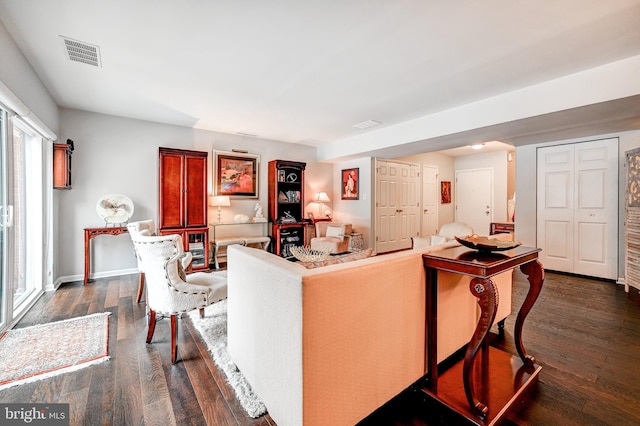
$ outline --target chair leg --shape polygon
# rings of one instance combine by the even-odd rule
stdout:
[[[200,318],[204,318],[205,316],[205,308],[199,308]]]
[[[141,298],[144,290],[145,278],[144,272],[140,272],[139,275],[139,282],[137,295],[136,299],[136,303],[140,303]]]
[[[175,364],[177,360],[177,336],[178,332],[177,323],[177,315],[173,314],[170,318],[171,326],[171,364]]]
[[[152,310],[149,310],[149,316],[148,331],[146,343],[151,343],[152,338],[155,330],[156,322],[156,312]]]

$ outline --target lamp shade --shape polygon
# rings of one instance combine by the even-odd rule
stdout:
[[[314,201],[323,203],[328,202],[330,202],[330,200],[326,192],[319,192],[317,193]]]
[[[212,206],[230,206],[230,197],[228,196],[211,196],[210,199],[209,205]]]

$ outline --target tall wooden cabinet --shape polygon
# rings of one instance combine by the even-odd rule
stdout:
[[[207,152],[174,149],[170,148],[159,148],[159,224],[158,228],[161,235],[174,234],[182,235],[185,251],[191,252],[193,256],[192,266],[193,270],[209,269],[209,254],[207,206]]]
[[[270,233],[274,241],[272,246],[275,254],[287,258],[292,258],[290,247],[304,245],[305,241],[306,224],[304,220],[304,171],[307,163],[282,160],[273,160],[268,163],[268,214],[271,225]]]

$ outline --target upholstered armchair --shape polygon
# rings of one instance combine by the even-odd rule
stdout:
[[[330,253],[335,254],[344,253],[348,251],[349,247],[350,237],[352,230],[352,224],[321,221],[315,223],[315,237],[310,240],[310,248],[320,250],[329,249]]]
[[[146,342],[150,344],[155,330],[157,314],[170,317],[171,329],[171,362],[175,363],[177,359],[177,320],[179,315],[196,309],[200,309],[200,315],[204,316],[204,308],[227,297],[227,281],[225,275],[200,272],[185,276],[181,261],[182,251],[182,238],[178,235],[156,236],[146,236],[138,234],[131,235],[134,246],[143,267],[147,288],[147,303],[149,310],[149,317],[148,330]]]
[[[141,220],[143,221],[132,222],[127,224],[128,231],[131,235],[156,236],[156,227],[153,220]],[[140,302],[144,290],[145,276],[142,264],[136,252],[137,265],[138,263],[139,279],[138,290],[136,298],[136,303]],[[183,252],[181,259],[181,263],[186,271],[189,267],[192,260],[192,254],[189,252]]]

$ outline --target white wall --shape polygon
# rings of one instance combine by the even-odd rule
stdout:
[[[7,32],[4,26],[0,22],[0,50],[2,59],[0,61],[0,80],[29,110],[31,115],[36,117],[55,133],[59,135],[59,111],[55,102],[13,40]],[[57,275],[55,262],[52,258],[51,250],[55,251],[55,242],[58,237],[58,231],[55,220],[57,216],[58,204],[53,198],[51,215],[53,219],[49,233],[45,239],[46,243],[44,248],[46,260],[46,275],[43,279],[45,286],[50,285]],[[49,165],[45,170],[51,170]],[[49,218],[44,219],[49,223]],[[53,241],[51,245],[49,240]],[[53,248],[49,249],[52,244]]]
[[[374,245],[370,243],[372,236],[372,201],[374,197],[372,193],[374,186],[372,180],[372,160],[369,156],[361,159],[347,161],[334,164],[332,177],[333,185],[330,195],[333,206],[333,220],[336,222],[351,223],[356,232],[363,233],[364,241],[364,247],[369,247]],[[341,170],[350,168],[359,168],[359,181],[358,186],[359,196],[358,200],[342,200],[341,197],[343,189],[341,179]]]
[[[0,49],[2,60],[0,60],[0,79],[20,100],[25,106],[43,122],[56,134],[59,127],[59,121],[58,108],[54,100],[45,88],[43,84],[6,30],[6,28],[0,22]]]
[[[516,239],[520,241],[527,246],[537,246],[536,223],[536,197],[537,149],[541,147],[563,144],[583,142],[614,137],[619,138],[619,167],[618,190],[619,195],[618,212],[618,276],[622,279],[625,275],[624,263],[625,259],[625,235],[626,231],[624,222],[625,200],[626,169],[624,165],[625,161],[625,151],[640,147],[640,131],[634,131],[604,135],[596,135],[589,137],[559,141],[541,144],[523,146],[516,149],[516,192],[517,196],[516,207]]]
[[[259,201],[267,213],[267,162],[274,159],[284,159],[307,162],[315,162],[316,150],[312,147],[187,128],[69,109],[61,109],[60,137],[74,139],[76,148],[73,154],[72,183],[74,189],[54,192],[60,206],[54,221],[59,228],[59,237],[54,262],[58,262],[58,277],[65,281],[82,279],[84,252],[83,228],[104,226],[95,209],[96,201],[103,195],[111,193],[122,193],[131,198],[135,205],[135,212],[132,221],[151,218],[157,221],[158,211],[158,147],[168,147],[209,152],[209,179],[211,188],[213,150],[244,149],[261,156],[260,169],[259,199],[233,200],[230,208],[223,208],[222,221],[232,221],[235,214],[242,213],[253,216],[255,203]],[[99,277],[135,271],[135,261],[129,236],[125,234],[120,236],[99,236],[93,240],[92,271]],[[209,208],[209,222],[216,221],[217,208]],[[314,181],[313,167],[306,176]]]
[[[312,212],[316,218],[324,216],[326,209],[333,211],[334,203],[336,199],[333,195],[333,164],[324,162],[307,163],[305,171],[305,213]],[[331,201],[322,205],[313,201],[317,192],[326,192]]]

